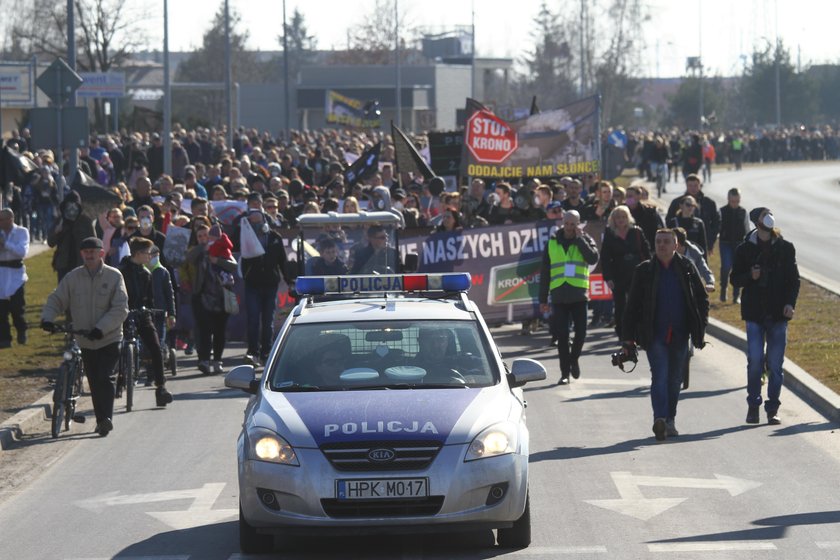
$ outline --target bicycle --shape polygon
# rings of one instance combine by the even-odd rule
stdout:
[[[53,402],[51,420],[51,432],[52,438],[58,438],[63,423],[64,431],[68,431],[72,422],[84,423],[86,419],[84,415],[76,413],[76,403],[82,392],[82,382],[84,366],[81,356],[81,350],[77,343],[74,335],[87,336],[88,331],[82,330],[72,330],[72,324],[68,323],[64,326],[56,325],[52,332],[65,334],[63,358],[56,381],[53,393]]]
[[[126,412],[131,412],[133,408],[134,385],[139,380],[140,368],[140,341],[138,337],[137,317],[141,315],[166,313],[162,310],[143,308],[130,310],[123,326],[123,339],[121,344],[115,398],[121,398],[124,389],[126,396]]]
[[[654,170],[654,179],[657,190],[657,197],[661,197],[662,194],[666,192],[666,184],[669,178],[668,163],[651,163]]]

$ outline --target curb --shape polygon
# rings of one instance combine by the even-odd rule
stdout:
[[[813,408],[832,422],[840,423],[840,396],[827,387],[793,362],[789,358],[785,357],[783,369],[785,375],[783,384],[804,400]],[[747,339],[745,333],[711,317],[707,327],[707,333],[727,344],[742,351],[746,351],[747,345]]]
[[[2,455],[2,451],[9,448],[13,443],[17,441],[25,434],[29,432],[34,428],[51,417],[52,401],[52,393],[46,395],[34,403],[28,406],[7,420],[0,424],[0,455]]]

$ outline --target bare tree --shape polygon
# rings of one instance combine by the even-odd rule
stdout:
[[[148,39],[144,26],[149,17],[142,3],[137,3],[126,0],[74,0],[74,8],[77,70],[89,72],[107,72],[124,64],[132,52],[139,50],[148,45]],[[67,13],[65,0],[30,0],[26,2],[14,2],[14,9],[4,11],[11,19],[4,46],[5,51],[14,56],[26,57],[33,56],[50,59],[67,57]],[[98,128],[105,121],[101,103],[95,103],[95,121]]]
[[[342,64],[377,64],[382,65],[394,63],[394,51],[397,29],[399,30],[401,61],[409,60],[416,52],[405,47],[415,44],[418,34],[416,27],[411,24],[409,14],[405,11],[400,12],[398,22],[396,18],[394,0],[376,0],[373,10],[369,13],[363,15],[360,23],[348,31],[348,43],[346,51],[337,51],[332,58],[332,62]]]

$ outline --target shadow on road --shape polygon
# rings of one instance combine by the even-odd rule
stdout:
[[[387,535],[347,537],[279,537],[275,539],[274,554],[253,557],[275,558],[281,551],[283,559],[340,559],[345,560],[360,559],[387,560],[403,557],[476,560],[489,559],[512,553],[510,549],[496,548],[494,535],[491,530],[466,533],[449,533],[405,536]],[[126,547],[118,553],[116,557],[143,557],[180,556],[210,560],[226,560],[239,552],[239,538],[237,521],[213,524],[196,528],[161,533]]]
[[[753,540],[757,541],[774,540],[785,538],[790,527],[830,524],[840,524],[840,511],[829,511],[802,513],[778,516],[755,520],[751,523],[760,527],[752,529],[747,529],[729,532],[707,534],[663,540],[651,541],[653,543],[706,542],[748,541]]]

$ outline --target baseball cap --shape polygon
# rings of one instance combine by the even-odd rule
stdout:
[[[102,249],[103,245],[102,240],[94,236],[83,239],[80,245],[80,250],[89,249]]]
[[[552,201],[546,206],[546,210],[562,209],[562,203],[558,201]]]

